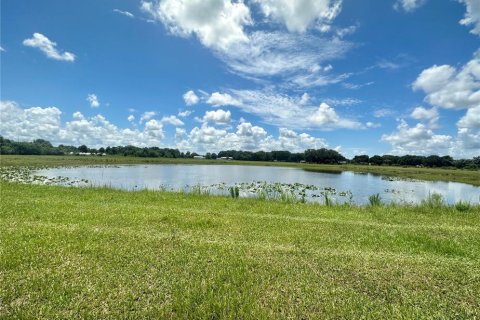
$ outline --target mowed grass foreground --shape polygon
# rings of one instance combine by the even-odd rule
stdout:
[[[182,318],[186,319],[339,318],[409,318],[413,319],[430,318],[443,319],[480,317],[480,213],[477,207],[465,213],[451,208],[405,207],[334,207],[186,194],[145,191],[126,192],[109,189],[87,189],[1,183],[0,228],[0,318],[52,319],[57,318]]]

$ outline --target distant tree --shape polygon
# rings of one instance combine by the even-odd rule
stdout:
[[[474,165],[473,160],[464,159],[454,160],[454,165],[455,167],[460,169],[469,168],[476,168],[475,163]]]
[[[450,156],[445,156],[441,157],[441,166],[446,167],[450,167],[454,165],[454,159]]]
[[[375,165],[382,165],[383,163],[383,159],[382,157],[378,155],[374,155],[374,156],[370,158],[369,162]]]
[[[472,160],[473,164],[477,166],[478,167],[480,167],[480,156],[476,156],[478,157],[474,157]]]
[[[399,158],[398,164],[405,166],[413,166],[422,165],[424,161],[423,157],[414,155],[406,155]]]
[[[398,156],[390,155],[384,155],[382,156],[383,162],[383,164],[388,165],[398,165],[399,159],[399,157]]]
[[[433,155],[426,157],[424,160],[424,165],[430,167],[440,167],[442,164],[442,160],[439,156],[435,155]]]
[[[285,161],[285,162],[289,160],[291,155],[292,154],[288,151],[272,151],[272,156],[273,160],[281,161]]]
[[[83,153],[87,153],[88,151],[88,147],[86,145],[82,145],[78,147],[78,151]]]
[[[49,149],[53,148],[52,144],[48,141],[43,139],[37,139],[32,142],[42,148]]]
[[[212,159],[224,157],[232,158],[236,160],[255,161],[273,161],[298,162],[304,160],[311,163],[318,163],[333,164],[347,160],[339,152],[329,149],[323,148],[321,149],[310,149],[306,150],[302,153],[292,153],[286,150],[267,151],[255,151],[229,150],[221,151],[217,154],[208,152],[205,158]],[[351,162],[364,164],[371,163],[376,165],[407,166],[425,165],[431,167],[454,167],[462,169],[476,169],[480,168],[480,156],[477,156],[472,159],[461,159],[455,160],[450,156],[443,156],[433,155],[429,156],[407,155],[402,156],[386,155],[381,156],[377,155],[370,158],[368,155],[358,155],[353,158]],[[16,142],[0,136],[0,154],[43,155],[67,154],[71,152],[89,152],[96,153],[97,149],[89,149],[85,144],[78,147],[65,145],[53,146],[49,141],[42,139],[37,139],[31,142]],[[98,152],[113,155],[120,155],[138,157],[190,158],[199,154],[189,152],[184,153],[177,149],[153,147],[148,147],[142,148],[130,145],[124,146],[108,146],[99,148]]]
[[[304,160],[304,153],[292,153],[290,156],[290,157],[289,161],[292,162],[299,162]]]
[[[370,159],[368,155],[356,155],[352,160],[353,163],[360,164],[368,164]]]
[[[336,151],[324,148],[320,149],[309,149],[305,151],[305,159],[307,162],[314,163],[333,164],[346,160],[343,156]]]

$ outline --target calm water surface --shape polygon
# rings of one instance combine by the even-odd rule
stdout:
[[[451,182],[420,181],[393,179],[372,174],[366,174],[349,172],[335,173],[310,172],[297,168],[230,165],[187,165],[183,164],[171,165],[151,164],[153,165],[131,165],[92,167],[90,166],[39,170],[35,174],[52,178],[60,176],[75,180],[87,179],[88,185],[99,186],[107,186],[127,190],[168,188],[178,190],[182,190],[194,185],[209,186],[224,183],[228,186],[240,183],[250,183],[256,181],[265,181],[269,183],[299,183],[323,188],[327,187],[336,189],[337,195],[332,196],[337,202],[344,203],[348,198],[338,196],[339,192],[351,191],[353,196],[351,200],[355,203],[360,204],[368,203],[368,197],[373,194],[379,193],[384,201],[407,202],[419,202],[435,192],[443,195],[447,202],[454,203],[461,200],[478,203],[480,198],[480,188],[466,184]],[[227,194],[229,190],[215,191],[213,187],[210,192]]]

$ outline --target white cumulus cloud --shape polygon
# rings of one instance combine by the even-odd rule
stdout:
[[[457,136],[457,145],[453,154],[457,157],[461,156],[466,157],[475,157],[479,155],[478,151],[480,148],[480,130],[474,130],[470,128],[459,128]]]
[[[218,129],[205,123],[200,127],[194,127],[188,135],[184,130],[176,133],[177,147],[186,150],[194,150],[202,152],[217,152],[221,150],[229,150],[234,149],[239,150],[256,151],[289,150],[292,152],[300,152],[310,148],[320,148],[328,146],[324,139],[320,138],[314,137],[306,133],[301,133],[281,127],[277,138],[268,134],[264,128],[254,125],[249,122],[243,121],[237,126],[235,131],[229,132],[224,129]]]
[[[147,120],[141,129],[119,128],[100,114],[90,117],[85,116],[80,112],[75,112],[70,120],[65,123],[61,121],[62,112],[57,107],[42,107],[22,108],[17,103],[10,101],[1,101],[0,106],[0,134],[8,139],[23,141],[31,141],[35,139],[45,139],[50,141],[54,144],[80,145],[84,144],[90,147],[99,147],[125,145],[133,145],[141,147],[156,146],[172,146],[165,143],[164,123],[169,123],[161,120],[151,119]],[[272,136],[263,128],[241,119],[236,128],[227,127],[219,129],[205,121],[200,127],[195,127],[189,132],[183,128],[175,128],[175,147],[180,149],[201,152],[215,152],[230,149],[257,151],[287,150],[298,152],[311,148],[319,148],[328,146],[324,139],[306,133],[302,133],[286,128],[280,128],[277,137]],[[222,114],[215,110],[216,114],[222,122]],[[218,119],[214,115],[211,119]]]
[[[142,114],[140,118],[140,123],[142,123],[149,120],[154,117],[157,113],[154,111],[147,111],[143,113]]]
[[[233,106],[237,106],[241,104],[241,102],[233,98],[230,94],[226,93],[213,92],[207,100],[206,102],[211,105],[216,107],[221,106],[226,106],[230,105]]]
[[[244,31],[244,26],[253,24],[248,6],[241,2],[226,0],[160,0],[158,1],[143,1],[141,5],[141,9],[151,15],[153,19],[160,21],[166,26],[171,33],[182,36],[189,36],[194,33],[205,46],[226,51],[233,43],[249,41]]]
[[[308,120],[314,127],[318,127],[326,129],[333,128],[343,128],[358,129],[364,126],[360,123],[353,120],[340,118],[340,117],[336,112],[334,108],[325,103],[321,103],[319,107],[309,116]]]
[[[185,118],[191,115],[192,113],[192,111],[188,110],[184,110],[186,111],[179,111],[178,114],[179,117]]]
[[[464,154],[471,157],[475,156],[479,156],[480,144],[480,104],[479,106],[468,109],[465,115],[458,121],[457,125],[458,129],[457,138],[457,147],[455,151],[457,153]]]
[[[420,106],[415,108],[412,112],[410,116],[414,119],[421,121],[428,121],[431,127],[435,126],[439,119],[439,115],[438,110],[434,107],[430,109],[427,109],[423,107]]]
[[[89,103],[92,108],[97,108],[101,105],[100,104],[98,97],[94,94],[88,94],[87,98],[86,99]]]
[[[258,126],[254,126],[249,122],[244,121],[237,126],[237,130],[236,133],[238,136],[251,137],[263,137],[267,135],[267,133],[265,129]]]
[[[207,111],[204,116],[203,119],[204,122],[213,122],[219,124],[228,124],[231,120],[231,112],[227,110],[227,111],[221,110],[223,109],[217,109],[219,110]]]
[[[189,106],[197,104],[199,102],[199,98],[195,93],[193,90],[189,90],[191,91],[187,91],[183,96],[184,101],[187,106]]]
[[[476,0],[459,0],[460,2],[465,4],[467,9],[467,11],[464,18],[460,21],[460,24],[468,26],[473,25],[473,30],[472,28],[471,33],[478,35],[480,35],[480,1]]]
[[[338,122],[340,118],[337,114],[334,109],[325,103],[321,103],[319,107],[310,117],[310,121],[314,124],[320,126]]]
[[[175,116],[173,115],[169,115],[171,116],[165,116],[161,119],[161,123],[165,124],[169,124],[175,126],[183,126],[184,124],[184,122],[179,119]]]
[[[328,24],[338,15],[341,10],[342,0],[304,0],[300,1],[282,0],[254,0],[260,7],[263,13],[266,17],[284,24],[290,32],[304,32],[315,23],[318,24]]]
[[[55,107],[47,107],[43,108],[39,107],[35,107],[24,109],[20,108],[17,103],[10,101],[0,101],[0,125],[1,135],[7,138],[22,141],[30,141],[39,138],[50,140],[55,140],[61,128],[60,119],[61,111]]]
[[[381,139],[386,142],[390,143],[392,147],[391,153],[400,155],[411,154],[423,155],[440,154],[451,154],[451,148],[455,145],[452,137],[448,135],[440,135],[436,134],[424,124],[420,123],[417,124],[413,127],[411,127],[402,119],[397,127],[397,131],[390,134],[384,134]]]
[[[459,109],[473,107],[480,104],[480,50],[475,53],[474,58],[459,69],[448,65],[439,66],[435,65],[425,70],[421,73],[413,84],[413,90],[421,90],[426,93],[426,101],[434,106],[451,109]]]
[[[72,62],[75,61],[76,56],[72,53],[68,52],[61,52],[56,48],[57,44],[42,34],[40,33],[34,33],[32,37],[23,41],[23,45],[35,48],[37,48],[43,52],[47,57],[55,60]]]
[[[473,108],[468,109],[465,115],[459,121],[457,125],[461,128],[473,128],[480,129],[480,105]]]
[[[200,128],[198,127],[193,128],[190,133],[189,136],[190,141],[193,146],[198,147],[202,150],[202,145],[209,145],[217,143],[219,139],[227,135],[227,131],[223,129],[217,129],[208,125],[208,124],[204,123]]]
[[[58,144],[79,145],[83,144],[94,147],[124,145],[149,146],[159,146],[162,142],[164,138],[163,126],[159,121],[153,120],[149,120],[145,125],[143,130],[135,130],[119,128],[101,115],[97,115],[92,117],[85,117],[80,111],[73,114],[72,120],[62,123],[61,118],[62,112],[56,107],[39,107],[23,108],[16,103],[11,101],[0,101],[0,134],[6,138],[21,141],[31,141],[35,139],[45,139],[50,141],[54,144]]]

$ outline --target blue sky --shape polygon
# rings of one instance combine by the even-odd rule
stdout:
[[[215,0],[88,0],[71,2],[58,0],[32,1],[17,0],[1,2],[1,135],[16,140],[48,139],[54,143],[95,146],[126,145],[171,147],[186,151],[206,152],[230,149],[303,151],[308,148],[333,147],[350,157],[356,154],[449,154],[455,157],[470,157],[480,154],[480,2],[473,0],[379,0],[372,1],[336,0],[251,0],[247,1]]]

